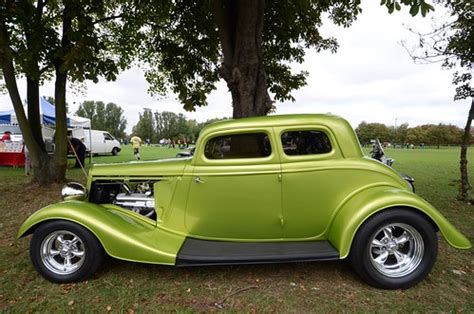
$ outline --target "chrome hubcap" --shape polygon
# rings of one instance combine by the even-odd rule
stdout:
[[[50,233],[42,242],[40,256],[41,254],[41,259],[46,268],[56,274],[61,275],[67,275],[73,273],[79,269],[84,262],[85,254],[85,250],[83,242],[79,237],[70,231],[61,230]]]
[[[424,252],[424,244],[423,239],[418,231],[409,225],[401,223],[396,223],[382,227],[376,232],[371,240],[370,251],[370,260],[373,266],[382,274],[386,276],[395,278],[405,276],[411,273],[418,267],[422,260]]]

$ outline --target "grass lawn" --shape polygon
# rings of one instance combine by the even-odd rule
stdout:
[[[51,312],[68,311],[89,312],[93,311],[138,312],[186,310],[199,311],[215,311],[223,309],[233,311],[294,311],[298,312],[343,311],[429,311],[444,312],[451,311],[474,312],[474,250],[461,251],[452,248],[441,238],[438,259],[430,275],[415,287],[408,290],[386,291],[373,288],[360,281],[345,261],[333,262],[182,268],[134,263],[108,259],[101,270],[90,281],[73,284],[52,284],[40,277],[32,267],[28,252],[29,238],[15,240],[15,235],[21,223],[33,212],[44,206],[59,200],[60,185],[42,189],[28,183],[29,179],[23,176],[23,169],[0,168],[0,311],[14,312],[37,311]],[[387,150],[387,154],[396,159],[395,168],[416,178],[417,193],[429,201],[473,242],[474,238],[474,207],[455,200],[457,189],[459,149],[449,149],[403,150]],[[173,157],[178,150],[152,147],[143,147],[142,160]],[[130,146],[125,146],[119,156],[103,156],[93,158],[96,163],[120,162],[133,159]],[[85,181],[80,170],[73,169],[68,171],[68,178]],[[470,182],[474,184],[474,150],[470,149]]]

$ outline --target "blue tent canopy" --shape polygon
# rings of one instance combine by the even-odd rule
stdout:
[[[40,98],[40,111],[42,114],[42,124],[44,125],[55,126],[55,106],[48,102],[45,98],[41,97]],[[67,128],[71,127],[69,118],[67,118]]]
[[[40,102],[41,124],[54,127],[56,123],[55,112],[55,106],[50,103],[44,98],[40,96]],[[78,128],[76,127],[91,128],[90,119],[69,115],[67,117],[67,127],[70,128]],[[14,110],[9,110],[7,111],[0,111],[0,124],[18,124]]]
[[[8,110],[6,111],[0,111],[0,124],[10,124],[12,123],[11,118],[13,114],[14,116],[14,110]]]

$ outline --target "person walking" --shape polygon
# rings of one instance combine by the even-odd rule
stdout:
[[[130,141],[132,144],[133,151],[135,159],[140,160],[140,149],[142,142],[141,138],[136,135],[134,135],[130,140]]]

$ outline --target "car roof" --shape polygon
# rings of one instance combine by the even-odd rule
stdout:
[[[330,114],[288,114],[286,115],[275,115],[251,117],[246,118],[222,120],[210,124],[204,129],[217,130],[249,127],[270,126],[300,125],[307,124],[311,124],[344,123],[348,121],[338,116]]]
[[[336,136],[345,157],[358,157],[363,155],[357,137],[350,124],[344,119],[338,116],[330,114],[291,114],[287,115],[275,115],[254,117],[235,119],[224,120],[212,123],[205,127],[201,132],[200,137],[205,137],[211,133],[229,130],[262,127],[277,127],[305,125],[323,126],[332,130]]]

